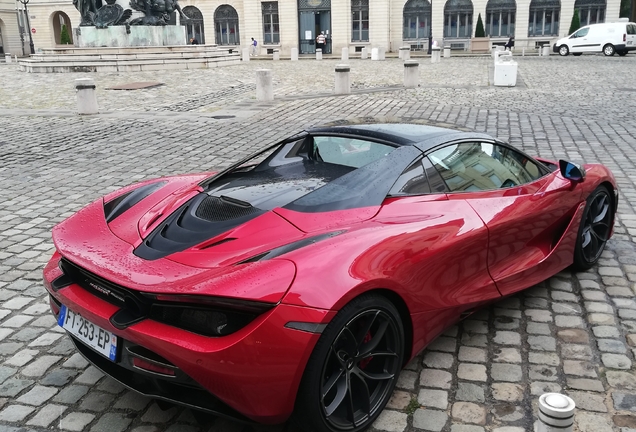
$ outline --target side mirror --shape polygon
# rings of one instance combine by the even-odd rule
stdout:
[[[577,164],[563,160],[559,160],[559,164],[560,172],[563,177],[572,181],[572,182],[579,183],[584,181],[586,173],[585,169],[581,166]]]

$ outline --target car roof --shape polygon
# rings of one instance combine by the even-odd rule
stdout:
[[[338,126],[317,127],[307,131],[311,134],[334,134],[353,135],[358,137],[386,141],[402,146],[409,145],[415,146],[424,152],[443,143],[468,139],[479,139],[493,141],[495,139],[486,134],[474,132],[468,132],[451,128],[419,124],[405,123],[376,123],[372,124],[354,124]]]

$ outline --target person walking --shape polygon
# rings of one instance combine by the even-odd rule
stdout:
[[[253,38],[251,38],[252,42],[251,43],[251,48],[252,54],[251,52],[250,56],[257,56],[257,41]]]
[[[316,49],[321,49],[324,54],[325,48],[324,50],[326,39],[324,32],[321,31],[319,35],[316,38]]]

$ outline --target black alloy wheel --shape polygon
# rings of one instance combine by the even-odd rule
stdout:
[[[604,187],[600,186],[588,197],[587,202],[582,218],[580,228],[574,255],[574,266],[576,270],[586,270],[595,265],[602,253],[609,238],[614,220],[614,211],[612,199],[608,190]]]
[[[399,314],[394,305],[384,297],[372,294],[356,298],[340,311],[324,331],[309,360],[299,391],[295,419],[306,430],[308,426],[315,431],[325,432],[344,431],[360,431],[367,428],[378,416],[390,398],[402,367],[404,334]]]

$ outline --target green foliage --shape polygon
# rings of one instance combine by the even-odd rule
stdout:
[[[63,44],[71,44],[71,41],[70,36],[68,32],[67,26],[64,24],[62,27],[60,37],[60,43]]]
[[[620,12],[619,17],[624,17],[628,18],[630,17],[631,7],[631,0],[621,0],[620,7]]]
[[[578,30],[581,27],[580,23],[580,19],[578,10],[575,9],[572,19],[569,31],[568,35],[569,34],[571,34]]]
[[[412,415],[419,407],[420,409],[420,405],[417,399],[418,398],[412,398],[409,403],[405,410],[408,415]]]
[[[479,13],[475,31],[475,36],[476,38],[481,37],[485,37],[485,32],[483,22],[481,16]]]

